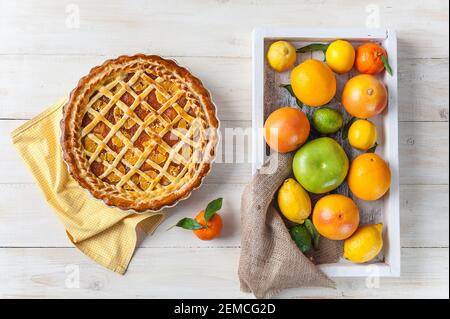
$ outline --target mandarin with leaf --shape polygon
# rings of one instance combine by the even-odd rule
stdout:
[[[219,236],[223,227],[222,217],[216,212],[221,209],[223,200],[222,198],[217,198],[209,203],[206,208],[207,209],[201,211],[195,218],[195,219],[187,217],[182,219],[175,225],[170,228],[173,228],[174,226],[189,230],[192,230],[197,237],[202,240],[211,240]]]

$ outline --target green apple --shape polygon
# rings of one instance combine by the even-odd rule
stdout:
[[[306,190],[312,193],[321,194],[334,190],[345,180],[349,167],[349,161],[345,152],[339,144],[334,139],[327,137],[323,137],[312,140],[300,148],[296,153],[293,160],[293,171],[296,179]]]

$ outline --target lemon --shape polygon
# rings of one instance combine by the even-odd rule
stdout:
[[[312,208],[311,205],[311,201],[309,195],[299,183],[293,179],[290,178],[285,180],[283,184],[279,190],[277,199],[278,201],[278,205],[283,215],[289,220],[296,223],[303,224],[305,219],[307,219],[311,213]]]
[[[371,122],[367,120],[360,120],[353,122],[349,129],[348,134],[348,139],[351,146],[357,149],[362,150],[367,150],[374,146],[377,140],[377,129],[375,125]]]
[[[340,40],[336,40],[329,45],[326,52],[326,59],[327,63],[332,70],[340,74],[348,72],[352,69],[355,59],[355,51],[352,45],[348,41]]]
[[[313,113],[312,122],[317,131],[323,134],[329,134],[337,132],[342,126],[343,122],[343,118],[340,112],[336,110],[326,107],[318,109]]]
[[[278,41],[271,44],[268,50],[267,55],[267,59],[270,66],[275,70],[279,72],[285,71],[291,68],[294,64],[296,60],[297,55],[295,47],[290,43],[286,41]]]
[[[382,224],[375,224],[373,225],[367,225],[359,227],[353,235],[349,238],[344,241],[344,258],[356,263],[363,263],[371,260],[376,257],[381,250],[383,245],[382,234]]]

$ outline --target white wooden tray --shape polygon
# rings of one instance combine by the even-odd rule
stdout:
[[[252,119],[253,173],[261,167],[269,152],[262,134],[262,128],[267,117],[273,110],[283,106],[296,106],[295,99],[280,85],[290,83],[290,71],[279,73],[274,72],[268,65],[265,56],[269,45],[276,40],[288,40],[297,48],[316,42],[328,42],[338,39],[344,39],[349,41],[356,47],[360,42],[373,41],[378,42],[387,50],[390,62],[394,75],[390,76],[384,71],[380,77],[386,85],[389,93],[389,103],[386,111],[382,114],[370,119],[377,125],[379,138],[376,153],[382,156],[389,164],[392,174],[392,183],[389,192],[382,199],[372,202],[367,202],[354,198],[345,183],[338,188],[338,192],[352,197],[360,209],[362,224],[382,222],[384,226],[383,233],[384,246],[380,255],[370,263],[362,264],[355,264],[342,259],[337,263],[320,265],[321,269],[327,274],[334,277],[377,276],[400,276],[400,262],[399,185],[398,144],[397,64],[397,41],[395,32],[391,30],[344,29],[270,28],[256,28],[253,32],[253,81],[252,94],[253,100]],[[340,96],[344,83],[358,72],[352,70],[349,74],[337,75],[337,101],[340,101]],[[323,52],[298,54],[297,63],[309,58],[323,59]],[[360,153],[349,146],[347,141],[340,140],[348,156],[352,159]],[[350,117],[339,104],[335,104],[342,112],[345,123]],[[305,105],[303,111],[310,114],[313,110]]]

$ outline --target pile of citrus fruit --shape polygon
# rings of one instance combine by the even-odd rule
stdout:
[[[267,143],[273,150],[283,153],[294,152],[292,167],[294,178],[287,179],[280,188],[277,195],[277,200],[280,211],[286,218],[295,224],[290,230],[291,235],[299,248],[305,253],[314,248],[318,248],[318,237],[323,236],[331,240],[344,240],[344,257],[353,262],[362,263],[374,259],[382,249],[382,224],[360,226],[360,210],[352,198],[339,194],[331,193],[346,181],[352,196],[367,201],[375,201],[384,196],[390,188],[391,174],[388,164],[383,158],[375,153],[377,142],[377,126],[369,119],[384,112],[388,102],[388,93],[384,83],[375,75],[385,70],[392,75],[386,51],[376,43],[364,43],[355,50],[352,44],[344,40],[338,40],[328,44],[313,44],[297,49],[288,41],[277,41],[270,46],[267,53],[267,62],[277,72],[285,72],[290,70],[290,84],[285,86],[296,99],[299,106],[311,107],[315,110],[309,118],[299,107],[282,107],[269,114],[264,126],[264,136]],[[329,103],[335,99],[337,89],[336,74],[343,74],[349,72],[355,68],[359,74],[351,78],[345,83],[340,102],[347,113],[352,117],[345,125],[343,115],[336,108],[336,103]],[[297,59],[297,53],[318,50],[324,51],[325,61],[309,59],[295,66]],[[350,160],[340,143],[332,136],[338,133],[360,154]],[[310,194],[320,194],[320,198],[313,206]],[[313,128],[317,134],[309,134]]]

